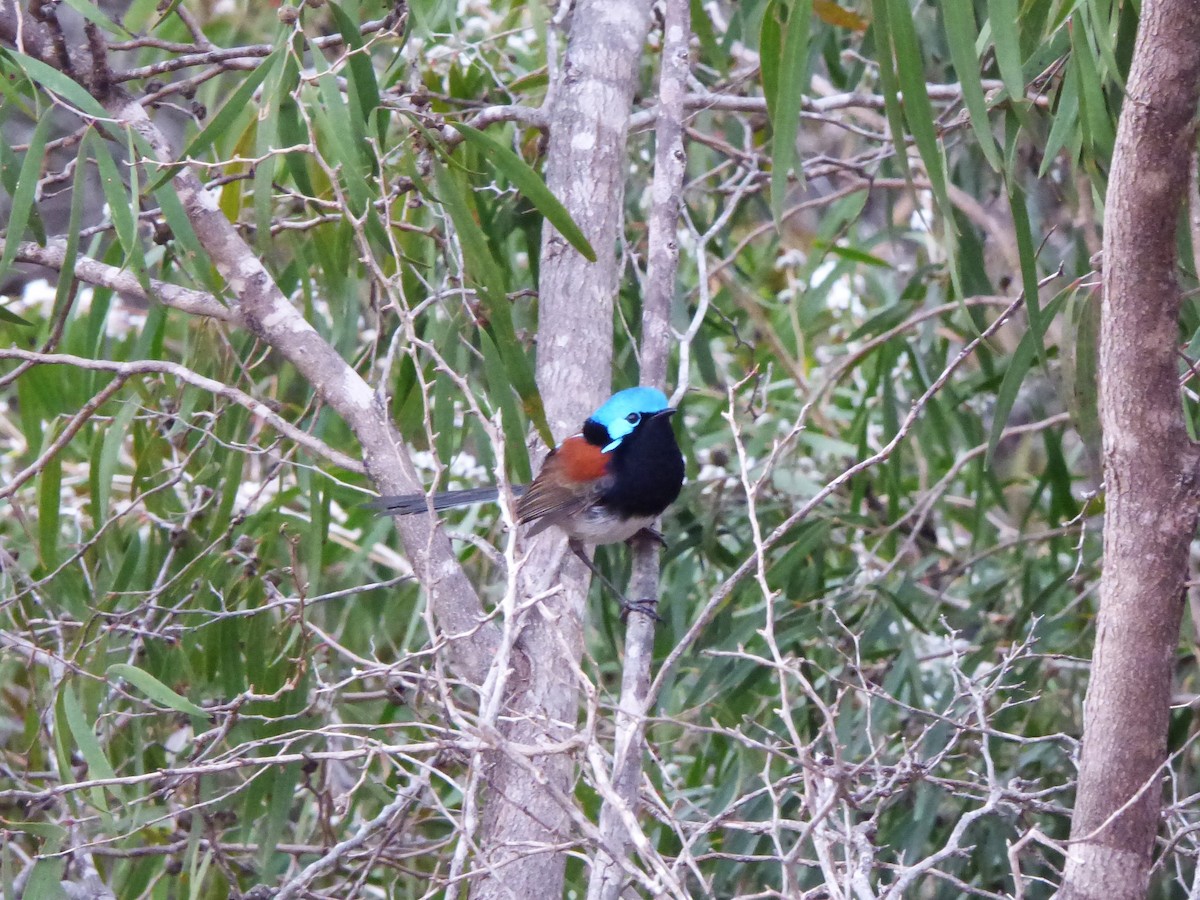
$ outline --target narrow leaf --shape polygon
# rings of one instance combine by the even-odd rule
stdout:
[[[972,4],[965,2],[948,2],[941,5],[945,32],[955,70],[962,87],[964,102],[970,116],[971,124],[980,148],[988,162],[996,171],[1001,170],[1002,164],[990,123],[980,77],[979,57],[976,51],[978,33]]]
[[[128,664],[119,663],[108,666],[106,676],[110,679],[122,679],[138,689],[150,699],[162,705],[190,715],[207,718],[210,714],[205,710],[180,695],[146,671]]]
[[[1025,91],[1025,80],[1021,61],[1019,25],[1020,20],[1017,0],[988,0],[989,23],[991,28],[996,60],[1009,97],[1016,102],[1018,109],[1023,100]]]
[[[52,116],[43,114],[39,120],[31,137],[28,150],[20,168],[7,226],[3,255],[0,259],[0,280],[14,261],[19,243],[22,239],[35,202],[35,193],[45,158],[44,150]]]
[[[887,0],[872,0],[873,24],[872,32],[877,46],[880,85],[885,105],[885,112],[895,150],[895,160],[908,184],[912,185],[912,176],[907,157],[904,135],[903,112],[900,102],[900,90],[895,67],[895,56],[891,38],[891,30]]]
[[[796,165],[796,139],[799,128],[801,107],[807,83],[809,28],[812,12],[812,0],[796,0],[786,6],[787,20],[784,27],[777,99],[775,105],[775,115],[772,121],[773,137],[773,155],[771,185],[771,208],[776,224],[780,223],[787,195],[788,172],[794,168],[798,177],[802,182],[803,169]],[[776,4],[775,9],[784,8]]]
[[[1084,137],[1096,158],[1107,159],[1111,157],[1115,140],[1112,117],[1109,113],[1102,89],[1102,83],[1090,42],[1080,21],[1076,19],[1073,23],[1075,27],[1070,29],[1072,51],[1070,64],[1078,68],[1079,74],[1081,116]]]
[[[76,746],[81,752],[88,767],[88,779],[111,779],[116,777],[115,772],[106,757],[97,739],[90,722],[84,712],[74,688],[68,683],[62,687],[62,700],[65,717]],[[101,810],[108,811],[103,789],[96,788],[89,792],[93,803]]]
[[[348,57],[349,84],[359,107],[359,115],[364,123],[369,121],[371,114],[380,104],[380,96],[374,70],[369,55],[366,51],[361,32],[355,22],[337,2],[331,2],[329,7],[338,29],[350,50]]]
[[[1022,279],[1022,289],[1025,296],[1025,306],[1038,359],[1045,365],[1046,359],[1043,338],[1047,324],[1043,319],[1040,304],[1036,263],[1037,248],[1033,244],[1032,233],[1023,190],[1014,180],[1009,183],[1009,198],[1016,236]]]
[[[260,65],[241,83],[222,107],[192,139],[180,154],[178,162],[164,165],[158,176],[147,186],[146,191],[151,194],[164,185],[186,161],[202,154],[227,132],[235,119],[244,114],[256,90],[271,73],[282,56],[281,50],[277,49],[263,59]]]
[[[944,228],[942,245],[948,257],[947,265],[953,280],[958,288],[959,276],[956,260],[955,221],[947,184],[947,176],[941,148],[934,124],[936,120],[925,83],[923,57],[913,21],[906,0],[890,0],[889,18],[896,56],[898,80],[902,90],[904,114],[925,168],[935,200],[941,212]]]
[[[759,34],[760,78],[769,119],[775,121],[778,100],[780,79],[780,61],[782,57],[783,39],[783,16],[785,12],[784,0],[771,0],[764,12]]]
[[[1007,425],[1008,418],[1025,377],[1036,357],[1039,340],[1031,328],[1022,338],[1012,356],[997,394],[992,413],[993,419],[984,464],[985,468],[990,468],[995,450]],[[1053,320],[1067,295],[1064,293],[1052,300],[1044,310],[1047,321]]]
[[[82,16],[109,33],[122,39],[132,37],[127,30],[114,22],[107,16],[93,3],[82,0],[65,0],[66,4]]]
[[[119,174],[116,164],[104,143],[89,132],[88,143],[95,159],[102,187],[116,233],[125,255],[126,262],[140,262],[142,245],[138,235],[136,218],[137,196],[131,196]]]
[[[491,334],[504,360],[509,382],[520,396],[527,415],[548,445],[553,446],[553,439],[528,359],[516,336],[502,274],[488,246],[486,238],[478,224],[469,188],[463,179],[457,179],[445,166],[437,165],[435,169],[438,199],[445,207],[458,234],[470,280],[474,282],[487,313],[487,329]]]
[[[57,566],[60,519],[62,465],[60,454],[55,454],[46,463],[39,474],[38,491],[38,534],[40,558],[43,566],[48,570],[52,570]]]
[[[1044,177],[1058,158],[1060,152],[1073,140],[1078,138],[1077,130],[1080,104],[1077,66],[1068,65],[1058,96],[1049,135],[1046,140],[1043,158],[1038,177]]]
[[[546,185],[542,177],[512,150],[479,130],[461,123],[453,123],[453,127],[463,134],[464,138],[482,151],[481,155],[500,172],[505,175],[534,206],[560,233],[568,242],[590,262],[596,262],[596,254],[586,237],[566,209]]]
[[[0,306],[0,321],[7,322],[14,325],[29,327],[34,327],[35,324],[7,310],[4,306]]]
[[[98,101],[96,101],[86,89],[68,76],[41,61],[14,50],[0,50],[0,55],[5,55],[24,71],[31,80],[56,94],[73,105],[83,113],[101,120],[111,121],[111,116]]]

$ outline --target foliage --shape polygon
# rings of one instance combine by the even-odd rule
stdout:
[[[696,2],[682,261],[673,317],[689,487],[668,516],[656,663],[662,664],[641,821],[651,848],[634,861],[651,879],[672,876],[694,896],[798,896],[821,887],[874,896],[916,883],[922,896],[1049,894],[1062,862],[1099,551],[1091,256],[1137,10],[1129,3]],[[28,284],[0,323],[4,488],[12,513],[0,519],[0,754],[6,775],[2,893],[45,896],[89,858],[117,897],[219,896],[288,881],[401,797],[391,829],[312,877],[329,896],[429,896],[441,890],[462,836],[471,700],[431,646],[429,613],[386,521],[364,506],[371,485],[323,451],[357,454],[346,427],[250,332],[69,277],[77,254],[130,272],[144,288],[163,282],[221,296],[225,282],[194,238],[166,170],[145,164],[137,135],[81,121],[66,77],[12,50],[2,57],[3,125],[16,146],[0,161],[11,208],[3,267],[17,259],[17,240],[61,240],[69,262],[53,293]],[[539,187],[549,48],[563,26],[542,3],[415,2],[398,27],[367,26],[390,11],[350,0],[269,15],[259,4],[135,2],[106,28],[115,73],[175,138],[305,318],[384,393],[429,483],[441,489],[528,476],[538,457],[525,443],[543,417],[532,377],[542,221],[569,231],[569,214]],[[630,146],[614,385],[635,384],[657,60],[649,51]],[[589,608],[589,738],[605,741],[621,670],[619,609],[597,586]],[[492,507],[447,515],[467,566],[492,602],[504,586],[504,518]],[[1191,819],[1181,799],[1168,816],[1178,838],[1157,874],[1163,893],[1193,878]],[[1173,735],[1176,799],[1192,795],[1190,725],[1182,716]],[[584,760],[578,807],[593,818],[604,793]],[[618,584],[629,563],[619,546],[598,555]],[[570,886],[585,889],[587,866],[572,862]],[[1023,311],[989,331],[1024,290]]]

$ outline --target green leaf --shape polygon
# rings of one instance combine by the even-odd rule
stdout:
[[[90,127],[81,144],[72,184],[71,200],[63,265],[59,272],[54,309],[55,316],[63,314],[74,290],[74,277],[76,262],[78,256],[84,204],[88,196],[87,181],[89,173],[87,164],[89,141],[94,139]]]
[[[163,186],[188,160],[199,156],[226,134],[233,122],[245,112],[256,90],[271,73],[283,55],[281,48],[276,48],[253,70],[237,88],[222,107],[192,139],[180,154],[177,162],[164,164],[158,175],[147,185],[146,192],[153,193]]]
[[[1102,159],[1111,158],[1115,141],[1113,118],[1109,113],[1102,89],[1102,83],[1090,42],[1084,29],[1082,20],[1075,18],[1072,23],[1075,27],[1070,29],[1072,50],[1070,64],[1078,68],[1079,73],[1081,121],[1084,139],[1092,150],[1092,155]]]
[[[32,81],[55,93],[72,104],[82,113],[104,121],[112,122],[112,117],[99,102],[95,100],[85,88],[65,74],[41,61],[15,50],[0,50],[0,54],[12,59],[14,64],[24,71]]]
[[[796,165],[796,137],[799,129],[801,106],[807,85],[809,31],[812,14],[812,0],[792,0],[785,5],[776,0],[766,14],[769,18],[773,10],[787,16],[784,25],[775,103],[768,106],[774,108],[772,150],[771,203],[772,213],[777,226],[781,221],[788,190],[788,174],[794,167],[799,181],[803,181],[803,168]]]
[[[489,388],[489,395],[500,408],[502,428],[505,434],[506,452],[513,477],[519,481],[528,481],[533,478],[522,427],[512,398],[507,367],[503,355],[497,347],[490,333],[485,330],[480,338],[484,359],[484,366]]]
[[[462,247],[468,278],[475,284],[487,313],[485,329],[489,331],[504,361],[509,382],[521,398],[526,414],[548,445],[553,447],[554,441],[528,359],[516,336],[502,273],[491,253],[485,235],[479,226],[469,186],[443,165],[435,165],[435,176],[439,201],[443,204],[455,227]]]
[[[65,0],[66,4],[87,19],[109,33],[123,39],[133,36],[127,30],[111,20],[93,3],[82,0]]]
[[[125,264],[132,263],[135,269],[144,271],[143,248],[137,229],[136,209],[138,202],[136,196],[127,191],[114,161],[105,144],[90,131],[85,142],[90,148],[95,159],[102,187],[117,236],[125,255]]]
[[[178,265],[188,272],[219,298],[224,287],[222,282],[215,274],[207,253],[201,245],[172,184],[168,183],[153,193],[173,238],[173,247]]]
[[[934,197],[941,212],[944,228],[942,245],[948,256],[948,268],[957,286],[958,272],[955,260],[955,221],[947,184],[947,177],[940,144],[934,125],[936,121],[925,83],[923,54],[906,0],[890,0],[889,19],[896,57],[899,84],[902,91],[904,114],[925,167]],[[903,155],[903,147],[898,145],[898,154]]]
[[[286,100],[291,100],[291,92],[297,87],[299,74],[295,56],[288,54],[283,65],[265,82],[262,94],[264,105],[259,115],[255,132],[255,153],[259,160],[253,170],[253,191],[255,222],[255,248],[264,257],[269,251],[273,240],[271,230],[274,195],[273,186],[276,174],[283,162],[273,152],[279,145],[280,106]]]
[[[895,67],[895,56],[892,45],[889,12],[889,0],[872,0],[873,27],[871,32],[875,41],[878,59],[880,87],[884,100],[886,116],[896,151],[894,158],[906,181],[911,187],[912,178],[904,143],[903,112],[900,101],[900,90]]]
[[[709,15],[703,5],[703,0],[689,0],[690,19],[693,31],[701,46],[703,57],[714,64],[722,55],[715,38],[712,23]]]
[[[57,855],[62,842],[57,840],[50,840],[40,848],[41,854],[34,865],[31,873],[25,884],[23,897],[32,898],[39,900],[65,900],[68,896],[61,885],[67,860],[66,856]]]
[[[101,527],[108,515],[108,507],[113,481],[116,474],[123,443],[127,429],[138,409],[137,403],[127,402],[122,405],[108,428],[98,434],[98,438],[93,454],[90,474],[91,488],[92,519],[97,528]]]
[[[1015,231],[1022,278],[1022,287],[1029,324],[1038,359],[1044,364],[1046,360],[1043,338],[1047,323],[1043,321],[1039,293],[1036,258],[1037,250],[1033,244],[1032,233],[1023,190],[1014,180],[1009,180],[1009,196]]]
[[[590,262],[596,262],[596,254],[586,237],[566,209],[547,187],[544,181],[523,159],[510,149],[479,130],[461,123],[452,123],[454,128],[464,135],[464,139],[476,146],[484,158],[511,181],[518,189],[576,250]]]
[[[828,253],[852,261],[879,268],[890,269],[894,267],[892,262],[858,248],[853,247],[818,239],[813,241],[813,248],[823,253]]]
[[[1024,99],[1025,91],[1025,80],[1021,61],[1019,25],[1020,19],[1017,0],[988,0],[988,19],[991,30],[997,64],[1008,95],[1016,104],[1019,110]]]
[[[1076,135],[1079,117],[1080,104],[1077,67],[1069,64],[1060,88],[1049,134],[1046,140],[1044,154],[1039,172],[1039,178],[1044,177],[1058,158],[1059,154]]]
[[[34,327],[35,324],[7,310],[4,306],[0,306],[0,321],[7,322],[14,325],[29,327]]]
[[[210,713],[180,695],[146,671],[131,665],[119,663],[108,666],[106,676],[110,679],[122,679],[135,687],[150,699],[166,707],[194,716],[208,718]]]
[[[906,0],[889,0],[889,20],[897,65],[898,83],[902,94],[904,115],[923,162],[933,190],[944,213],[948,215],[950,207],[946,189],[943,159],[934,125],[936,118],[926,90],[923,56]],[[898,154],[903,148],[898,146]]]
[[[23,239],[26,226],[33,210],[36,190],[45,158],[45,146],[52,116],[42,115],[31,137],[29,147],[21,166],[9,216],[4,244],[4,251],[0,261],[0,279],[1,281],[15,259],[19,243]]]
[[[356,23],[337,2],[330,2],[329,7],[338,29],[351,52],[348,55],[349,86],[358,106],[358,111],[362,122],[368,122],[372,113],[380,104],[380,94],[370,56],[366,51],[360,30]]]
[[[771,0],[764,12],[759,34],[760,79],[768,113],[768,117],[773,123],[777,116],[776,112],[779,93],[780,73],[780,62],[782,58],[784,0]]]
[[[992,130],[980,77],[980,61],[976,50],[978,34],[972,3],[966,2],[952,2],[941,3],[944,28],[956,74],[962,87],[964,102],[970,116],[972,127],[981,150],[991,167],[998,171],[1002,169],[1002,163]]]
[[[62,464],[60,454],[55,454],[46,462],[38,476],[38,529],[39,551],[42,564],[48,570],[52,570],[58,565],[58,550],[60,519]]]
[[[91,723],[85,713],[74,689],[68,681],[62,688],[62,701],[65,718],[76,745],[87,762],[89,779],[114,779],[116,776],[96,737]],[[102,788],[93,788],[90,793],[93,802],[98,808],[107,812],[108,808]]]
[[[322,103],[315,108],[315,119],[322,128],[327,145],[327,152],[333,153],[330,163],[340,168],[339,175],[350,197],[352,212],[359,216],[367,211],[372,199],[370,185],[374,173],[365,162],[365,134],[362,121],[353,116],[344,100],[338,78],[331,70],[321,53],[313,53],[312,58],[314,67],[319,74],[317,79]]]
[[[1008,418],[1023,382],[1037,354],[1040,338],[1031,327],[1023,336],[1012,356],[997,394],[992,413],[993,418],[984,463],[985,469],[991,466],[994,453],[1003,432],[1007,425]],[[1044,311],[1047,322],[1051,321],[1061,307],[1068,294],[1063,293],[1049,303]]]
[[[1089,456],[1089,462],[1094,472],[1098,473],[1102,462],[1102,430],[1098,410],[1098,353],[1100,306],[1100,294],[1095,291],[1084,289],[1072,291],[1068,307],[1068,316],[1073,330],[1065,342],[1063,374],[1068,412]]]

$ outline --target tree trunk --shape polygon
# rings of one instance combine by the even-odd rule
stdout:
[[[1106,204],[1104,236],[1104,287],[1099,370],[1099,404],[1104,433],[1106,496],[1104,562],[1092,673],[1087,696],[1078,790],[1062,898],[1129,898],[1145,896],[1161,804],[1161,770],[1166,757],[1169,704],[1191,540],[1197,521],[1196,452],[1185,431],[1178,384],[1179,289],[1174,274],[1180,202],[1186,194],[1200,79],[1200,4],[1192,0],[1146,0],[1118,130]]]
[[[626,166],[625,145],[630,111],[649,23],[650,5],[640,0],[581,0],[573,10],[566,54],[549,100],[551,133],[546,170],[547,183],[587,236],[598,256],[591,264],[546,224],[541,254],[537,374],[552,430],[559,439],[574,432],[611,389],[612,325],[619,272],[615,249],[620,235]],[[524,618],[514,649],[523,659],[513,683],[503,740],[526,745],[562,742],[575,734],[580,692],[577,671],[582,654],[587,570],[568,553],[562,534],[552,529],[533,540],[523,574],[522,597],[545,596]],[[577,762],[566,751],[523,759],[501,750],[491,755],[487,778],[488,794],[480,839],[486,872],[471,890],[474,898],[562,898],[566,858],[563,845],[574,839],[569,812]]]

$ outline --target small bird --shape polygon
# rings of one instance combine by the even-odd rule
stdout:
[[[540,471],[530,485],[513,487],[520,498],[516,510],[519,523],[533,523],[528,533],[533,536],[553,524],[567,534],[575,551],[592,567],[578,545],[625,541],[649,526],[679,496],[685,473],[683,458],[669,421],[674,412],[661,390],[637,386],[617,392],[584,422],[581,432],[567,438],[547,456]],[[433,495],[415,494],[379,498],[370,505],[390,515],[410,515],[494,500],[499,495],[496,487],[449,491]]]

